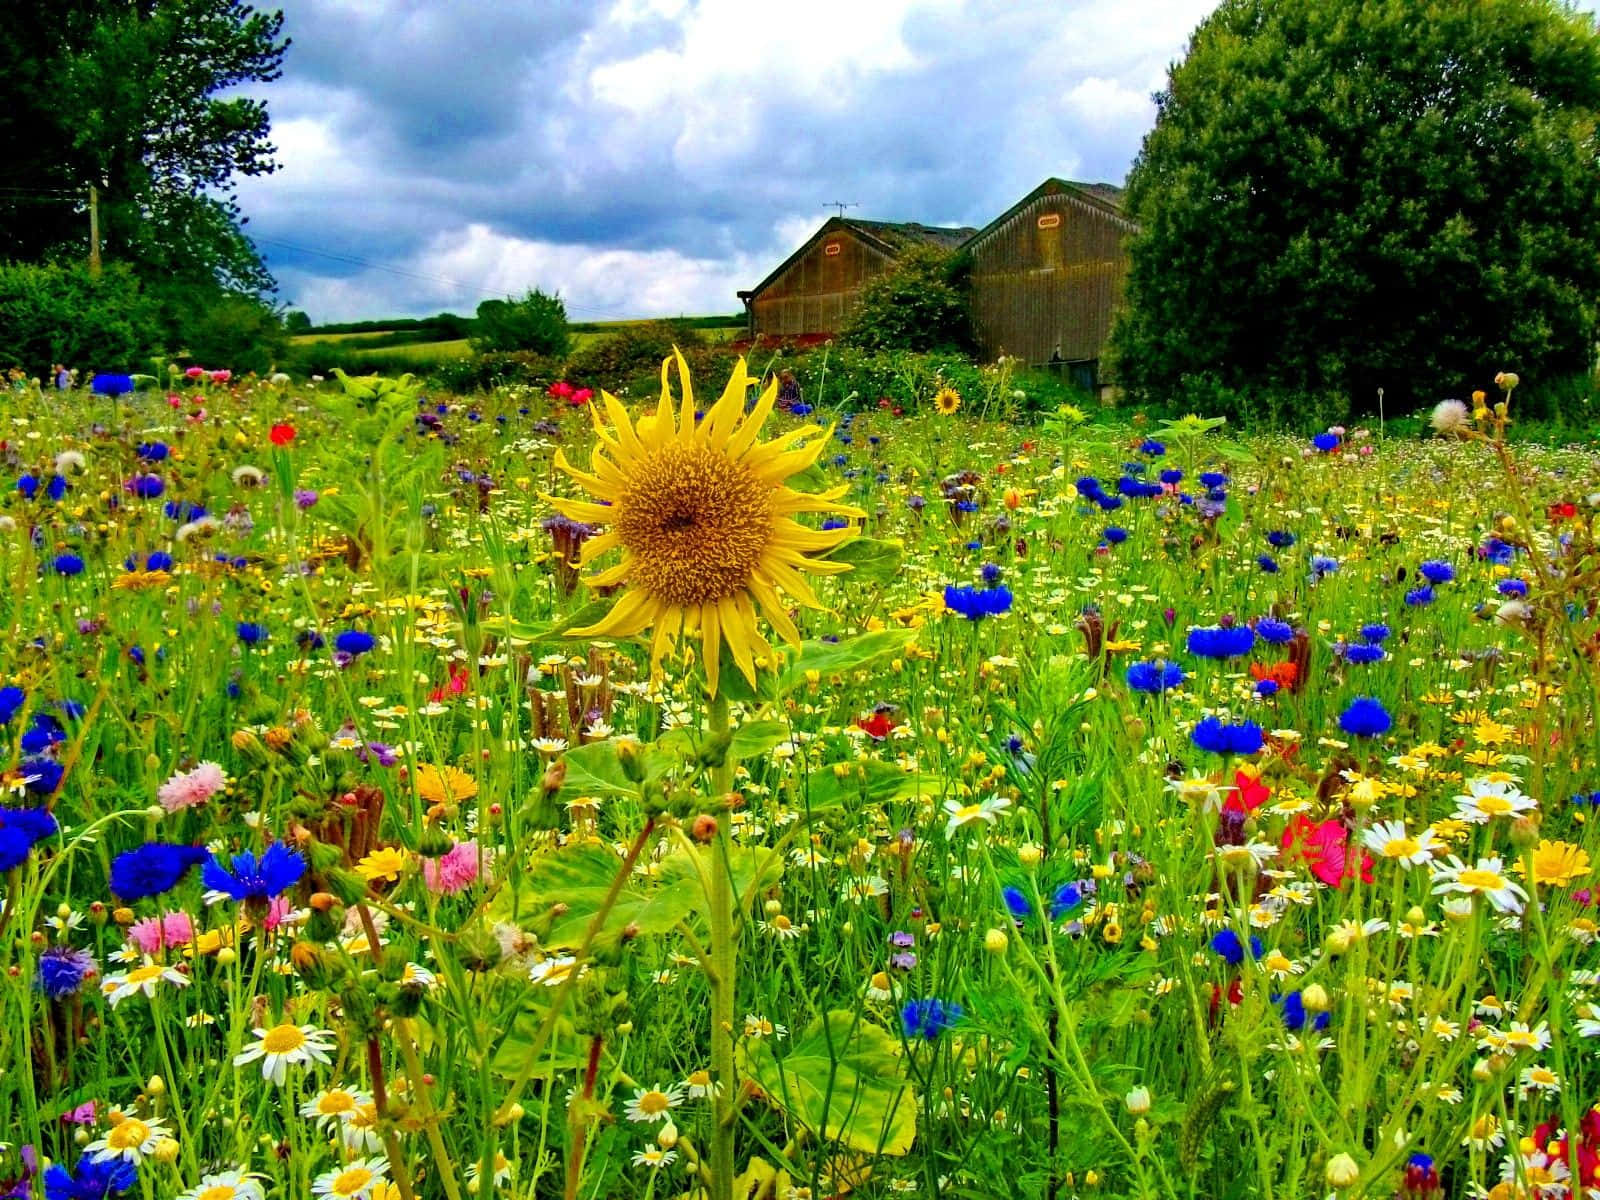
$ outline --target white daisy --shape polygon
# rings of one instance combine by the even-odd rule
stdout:
[[[313,1182],[314,1195],[342,1200],[367,1200],[376,1184],[385,1177],[388,1167],[386,1161],[376,1158],[356,1160],[321,1174]]]
[[[683,1088],[675,1083],[663,1088],[637,1088],[625,1108],[628,1119],[637,1122],[658,1122],[669,1118],[671,1110],[682,1103],[684,1097]]]
[[[1425,864],[1432,859],[1434,851],[1442,846],[1431,829],[1424,829],[1419,836],[1411,836],[1401,820],[1375,822],[1362,833],[1362,841],[1365,847],[1378,857],[1396,861],[1405,869]]]
[[[260,1060],[263,1078],[277,1086],[285,1084],[288,1064],[306,1065],[311,1062],[330,1063],[328,1052],[334,1048],[330,1033],[311,1026],[283,1022],[269,1029],[259,1028],[253,1030],[258,1041],[236,1056],[233,1061],[236,1067]]]
[[[91,1155],[96,1163],[122,1159],[136,1164],[153,1153],[157,1143],[166,1135],[163,1121],[155,1118],[145,1119],[124,1115],[100,1138],[85,1145],[85,1153]]]

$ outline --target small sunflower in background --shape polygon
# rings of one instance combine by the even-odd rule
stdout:
[[[934,398],[934,406],[939,413],[946,416],[952,415],[959,410],[962,404],[962,398],[957,390],[949,385],[944,385],[936,394]]]
[[[591,406],[598,440],[588,473],[573,467],[558,449],[554,463],[596,499],[549,498],[564,517],[607,528],[582,545],[581,565],[620,548],[621,560],[585,580],[593,588],[623,585],[621,597],[603,621],[570,632],[581,637],[629,637],[653,628],[652,671],[680,635],[700,635],[709,691],[717,693],[721,646],[725,640],[741,673],[754,685],[757,657],[774,653],[758,627],[757,610],[786,642],[801,641],[782,594],[807,608],[823,607],[804,576],[840,574],[850,566],[816,558],[856,536],[853,525],[811,530],[793,518],[808,513],[864,518],[862,510],[836,502],[847,486],[813,494],[789,488],[784,481],[810,467],[828,444],[827,431],[814,423],[799,426],[766,443],[757,440],[779,394],[773,379],[747,415],[744,407],[750,379],[740,358],[719,401],[697,419],[690,373],[680,352],[662,364],[662,394],[657,409],[633,422],[617,398],[602,392],[602,406]],[[675,361],[682,392],[676,411],[668,374]]]

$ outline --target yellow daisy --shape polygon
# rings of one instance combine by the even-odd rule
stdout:
[[[549,498],[557,511],[572,519],[609,527],[583,544],[582,565],[620,548],[620,561],[586,580],[594,588],[627,585],[617,603],[601,622],[571,631],[573,636],[624,638],[653,627],[652,671],[680,633],[700,633],[709,690],[717,691],[721,645],[725,640],[740,671],[754,684],[758,654],[771,659],[772,650],[757,628],[757,609],[788,643],[801,640],[779,590],[805,607],[823,607],[803,575],[842,573],[849,565],[814,558],[854,537],[853,527],[814,531],[792,519],[802,513],[864,517],[860,509],[836,503],[846,486],[811,495],[786,486],[784,480],[811,467],[828,443],[827,431],[809,423],[764,443],[757,437],[778,396],[776,379],[765,389],[748,415],[744,411],[749,381],[743,359],[739,360],[719,401],[697,421],[690,374],[680,353],[662,364],[662,394],[657,409],[634,423],[616,397],[601,393],[607,420],[592,406],[598,442],[587,473],[573,467],[558,449],[554,462],[595,499]],[[682,394],[676,413],[667,374],[675,358]]]

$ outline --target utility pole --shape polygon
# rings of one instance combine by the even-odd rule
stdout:
[[[98,205],[98,188],[92,184],[88,188],[88,206],[90,233],[90,241],[88,265],[91,276],[98,277],[101,272],[101,262]]]

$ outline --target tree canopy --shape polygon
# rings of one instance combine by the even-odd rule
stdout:
[[[862,287],[857,305],[840,337],[843,344],[869,350],[958,350],[969,353],[975,346],[971,310],[964,275],[970,265],[965,259],[933,246],[917,246],[905,251],[889,270],[868,280]]]
[[[7,80],[7,101],[0,118],[0,258],[34,261],[85,253],[88,225],[82,202],[91,183],[100,189],[102,243],[106,260],[128,262],[147,284],[170,281],[182,287],[204,282],[248,294],[271,289],[271,280],[255,248],[243,234],[241,215],[227,188],[236,177],[263,174],[275,169],[266,103],[239,89],[277,79],[288,41],[281,37],[282,13],[261,13],[237,0],[7,0],[0,8],[0,76]]]
[[[1126,309],[1114,334],[1120,380],[1136,398],[1177,401],[1200,386],[1270,396],[1337,396],[1369,409],[1380,386],[1391,400],[1424,401],[1483,385],[1502,367],[1535,379],[1583,370],[1591,363],[1600,293],[1600,42],[1591,19],[1548,0],[1227,0],[1200,26],[1157,100],[1159,114],[1129,177],[1128,203],[1142,230],[1132,241]]]

